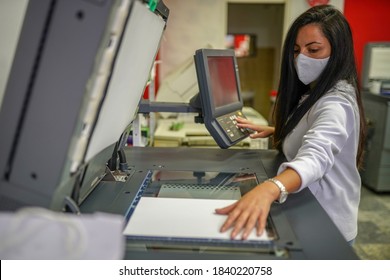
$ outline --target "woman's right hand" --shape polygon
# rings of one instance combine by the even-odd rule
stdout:
[[[238,126],[243,128],[247,128],[253,131],[255,131],[254,132],[250,134],[250,138],[254,139],[259,138],[265,138],[271,136],[274,132],[274,127],[262,125],[258,125],[254,124],[250,121],[248,119],[237,117],[236,121]]]

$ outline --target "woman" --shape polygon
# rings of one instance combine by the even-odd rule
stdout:
[[[283,50],[280,81],[274,114],[275,127],[259,126],[242,119],[239,120],[239,126],[257,131],[250,137],[255,138],[273,135],[275,148],[283,152],[287,160],[279,168],[277,176],[258,185],[235,203],[224,208],[215,210],[219,214],[229,215],[221,228],[222,233],[232,227],[231,238],[240,237],[245,240],[253,229],[257,227],[257,234],[261,234],[265,227],[271,204],[275,201],[284,202],[288,193],[298,192],[304,188],[308,187],[331,218],[344,236],[351,245],[357,234],[357,220],[361,181],[358,169],[362,161],[365,122],[360,93],[358,87],[357,74],[353,50],[352,34],[348,23],[340,11],[329,5],[312,7],[296,19],[287,34]]]

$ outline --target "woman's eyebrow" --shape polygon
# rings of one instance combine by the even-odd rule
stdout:
[[[308,46],[314,44],[322,44],[322,43],[317,41],[313,41],[313,42],[308,43],[304,46]]]
[[[313,44],[321,44],[323,43],[316,41],[312,41],[314,42],[310,42],[306,44],[305,43],[305,47],[306,47]],[[295,43],[294,46],[295,47],[299,47],[301,46]]]

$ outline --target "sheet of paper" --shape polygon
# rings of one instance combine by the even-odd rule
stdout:
[[[219,215],[215,213],[215,209],[230,205],[237,200],[196,199],[180,198],[164,198],[142,197],[124,230],[124,235],[131,236],[165,237],[188,238],[223,239],[230,239],[230,231],[221,234],[219,231],[227,216],[223,215]],[[270,239],[266,233],[260,236],[256,236],[255,229],[247,239],[250,240],[268,241]]]

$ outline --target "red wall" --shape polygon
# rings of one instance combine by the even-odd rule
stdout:
[[[155,65],[156,69],[156,74],[154,82],[155,82],[155,86],[154,90],[155,92],[154,94],[156,95],[158,90],[159,84],[159,67],[160,67],[158,63]],[[143,98],[145,99],[149,99],[149,84],[145,89],[143,94]],[[159,59],[159,53],[157,53],[155,60],[156,61],[160,60]]]
[[[390,0],[345,0],[344,5],[344,14],[349,22],[352,29],[355,48],[354,47],[357,63],[359,79],[360,79],[363,59],[364,47],[366,43],[371,42],[390,41]]]

